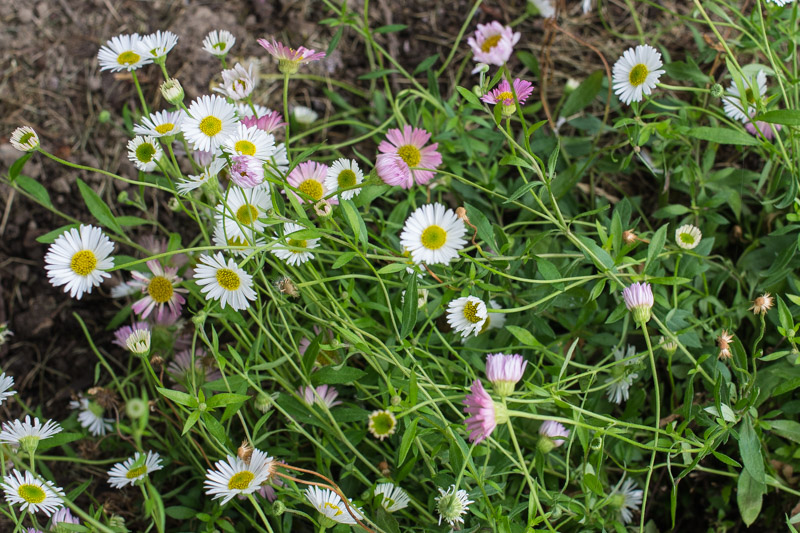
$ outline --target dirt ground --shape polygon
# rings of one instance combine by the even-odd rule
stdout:
[[[45,148],[62,158],[135,178],[137,173],[126,157],[127,133],[120,127],[123,107],[136,109],[138,100],[129,76],[100,73],[95,54],[104,41],[120,33],[149,33],[158,29],[174,31],[180,38],[167,63],[171,73],[182,81],[189,99],[209,92],[212,80],[220,71],[218,61],[201,49],[201,40],[212,29],[228,29],[238,37],[229,62],[262,58],[261,73],[276,73],[275,66],[255,39],[274,36],[292,44],[325,50],[335,30],[316,23],[333,15],[322,2],[263,0],[194,1],[190,0],[41,0],[34,2],[0,2],[0,73],[0,172],[4,173],[20,154],[7,143],[9,134],[20,124],[35,127]],[[0,350],[0,366],[15,377],[22,401],[41,406],[44,415],[58,420],[67,417],[69,397],[92,386],[96,359],[72,313],[81,315],[99,348],[108,353],[113,364],[125,355],[110,345],[111,333],[104,328],[119,308],[109,297],[110,282],[78,302],[49,284],[42,265],[46,247],[34,239],[68,222],[0,184],[0,323],[7,322],[14,335]],[[472,4],[468,1],[409,0],[401,2],[371,1],[371,27],[406,23],[407,30],[376,37],[410,72],[423,59],[435,53],[446,57]],[[600,65],[594,51],[563,33],[548,30],[540,17],[530,17],[516,28],[524,34],[519,47],[528,50],[546,66],[546,82],[527,74],[537,87],[550,87],[546,98],[557,99],[567,78],[581,80]],[[22,172],[46,186],[57,210],[86,222],[92,221],[75,186],[77,176],[92,186],[118,214],[135,214],[115,200],[126,186],[97,174],[72,170],[36,155]],[[368,82],[356,79],[368,70],[363,48],[351,31],[346,31],[336,51],[324,61],[311,66],[312,71],[368,89]],[[578,0],[566,0],[560,26],[592,44],[612,62],[625,43],[611,40],[595,15],[582,16]],[[500,1],[482,5],[475,22],[497,19],[509,23],[525,14],[526,0]],[[310,106],[322,114],[330,109],[318,83],[298,83],[291,102]],[[634,34],[623,0],[605,2],[605,18],[620,34]],[[144,92],[158,108],[160,74],[154,67],[140,71]],[[280,110],[280,86],[262,81],[256,102]],[[464,41],[441,82],[442,93],[449,94],[457,65],[470,53]],[[163,203],[158,205],[160,221],[173,232],[182,229]],[[658,14],[643,4],[639,13],[646,28]],[[677,30],[661,38],[678,42],[685,37]],[[16,416],[5,403],[0,420]],[[347,0],[352,9],[359,10],[361,2]],[[137,231],[133,238],[147,237],[146,230]],[[111,119],[100,121],[106,111]]]

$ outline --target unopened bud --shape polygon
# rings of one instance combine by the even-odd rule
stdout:
[[[465,208],[463,206],[459,206],[456,210],[455,212],[458,218],[465,222],[465,223],[469,223],[469,217],[467,216],[467,212]]]
[[[316,214],[321,217],[326,217],[330,215],[332,211],[332,207],[328,201],[323,199],[314,204],[314,209]]]
[[[286,508],[285,504],[281,501],[280,500],[276,500],[272,505],[272,511],[274,516],[280,516],[285,512]]]
[[[159,369],[164,363],[164,359],[158,355],[154,355],[150,360],[151,366],[155,369]]]
[[[161,85],[161,91],[164,98],[172,105],[178,105],[184,100],[184,91],[180,83],[177,79],[171,78]]]
[[[179,201],[176,197],[172,196],[174,197],[170,197],[167,204],[169,209],[174,212],[177,212],[181,210],[181,206]]]
[[[710,92],[713,97],[718,98],[722,97],[722,96],[724,92],[724,87],[720,84],[714,84],[711,88]]]
[[[143,400],[139,398],[132,398],[127,401],[125,407],[125,411],[128,417],[134,420],[138,419],[146,415],[148,410],[148,404]]]

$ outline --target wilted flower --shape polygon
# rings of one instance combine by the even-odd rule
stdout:
[[[39,147],[40,143],[38,136],[33,128],[26,126],[15,128],[10,138],[10,142],[13,148],[23,152],[29,152],[34,150]]]
[[[617,510],[623,523],[627,524],[631,522],[633,518],[633,512],[637,511],[642,502],[643,495],[643,491],[637,488],[635,482],[630,479],[626,479],[620,488],[615,488],[609,500],[610,507]]]
[[[321,385],[315,388],[310,386],[301,387],[297,392],[309,407],[317,403],[321,403],[331,408],[342,403],[341,401],[337,401],[338,391],[333,387],[326,385]]]
[[[609,386],[606,391],[609,401],[620,404],[629,398],[629,390],[633,381],[638,378],[638,374],[630,372],[627,367],[635,363],[635,359],[630,359],[636,354],[636,350],[634,346],[628,345],[626,351],[619,347],[614,347],[612,351],[615,361],[620,361],[629,359],[622,364],[614,365],[612,369],[612,375],[604,380]]]
[[[766,314],[767,311],[772,308],[773,304],[773,299],[770,294],[765,292],[765,293],[755,299],[752,306],[749,308],[755,315],[762,314]]]
[[[721,334],[717,339],[718,346],[720,350],[718,357],[721,360],[729,359],[733,356],[730,350],[730,344],[733,339],[733,335],[726,330],[722,330]]]

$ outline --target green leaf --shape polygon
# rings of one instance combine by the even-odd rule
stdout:
[[[590,104],[598,94],[601,89],[604,75],[602,70],[597,70],[587,77],[568,97],[559,115],[564,117],[568,117],[582,110]]]
[[[120,216],[116,217],[116,221],[122,226],[128,227],[133,226],[137,226],[150,224],[154,224],[154,222],[144,219],[140,217],[132,216]]]
[[[516,54],[522,64],[527,68],[533,73],[535,77],[539,77],[540,74],[538,62],[537,58],[534,55],[527,51],[522,50],[516,53]]]
[[[754,522],[760,513],[762,505],[762,501],[765,485],[755,480],[748,473],[747,469],[743,469],[740,474],[737,485],[737,502],[739,510],[743,520],[748,527]]]
[[[379,27],[374,30],[374,33],[382,34],[394,32],[401,31],[407,28],[408,26],[404,24],[392,24],[390,25],[386,25]]]
[[[71,229],[79,227],[79,224],[69,224],[56,229],[52,231],[40,236],[36,238],[36,241],[40,243],[49,244],[53,243],[60,235]]]
[[[421,72],[428,71],[439,58],[439,54],[433,54],[424,60],[416,67],[412,73],[413,76]]]
[[[781,109],[779,110],[773,110],[757,116],[752,120],[757,121],[761,121],[769,123],[793,126],[800,126],[800,110],[790,109]]]
[[[521,327],[517,326],[510,325],[506,325],[505,328],[518,340],[524,344],[530,346],[539,347],[543,346],[534,336],[530,331]]]
[[[366,376],[366,372],[352,367],[344,366],[338,369],[331,366],[326,366],[311,375],[311,381],[315,386],[323,384],[331,385],[334,384],[349,384],[359,380]]]
[[[666,236],[668,225],[665,224],[656,231],[652,238],[647,250],[647,255],[644,269],[644,273],[649,273],[654,264],[654,260],[663,249],[666,241]]]
[[[726,144],[752,146],[757,146],[761,144],[756,138],[744,132],[730,129],[714,127],[695,127],[688,130],[688,135],[698,139],[721,144]]]
[[[482,210],[466,202],[463,206],[467,209],[467,214],[471,221],[477,228],[478,237],[494,250],[498,249],[497,243],[495,242],[494,233],[491,224],[485,215],[484,215]]]
[[[588,248],[588,252],[583,250],[584,255],[593,262],[598,269],[602,271],[611,269],[614,267],[614,263],[607,251],[601,248],[591,239],[582,235],[578,235],[577,238]]]
[[[180,435],[185,435],[197,422],[201,414],[200,410],[195,410],[188,416],[186,421],[182,430],[182,434]]]
[[[774,397],[781,395],[794,390],[800,386],[800,377],[796,377],[784,381],[773,390],[771,396]]]
[[[752,421],[750,417],[745,417],[742,422],[739,428],[739,447],[742,460],[744,465],[744,469],[748,472],[756,483],[765,484],[765,474],[764,463],[761,450],[761,443],[754,429]]]
[[[87,207],[98,222],[102,225],[120,234],[123,234],[123,230],[117,222],[108,206],[95,191],[79,178],[77,178],[77,182],[80,192]]]
[[[383,531],[387,533],[400,533],[399,525],[396,519],[382,507],[378,507],[375,516],[376,525]]]
[[[363,219],[355,206],[351,200],[341,199],[340,202],[340,206],[345,216],[346,221],[354,233],[355,238],[361,242],[362,247],[366,248],[367,244],[367,231]]]
[[[21,189],[33,196],[38,202],[47,207],[53,208],[52,202],[46,188],[37,181],[27,176],[19,175],[15,181],[15,183],[19,185]]]
[[[208,408],[215,408],[237,403],[243,403],[251,398],[247,395],[228,393],[218,393],[207,400],[206,404]]]
[[[712,453],[717,459],[726,464],[737,468],[741,468],[743,466],[733,459],[728,456],[716,451],[712,450]]]
[[[23,155],[14,162],[10,167],[8,173],[9,178],[12,182],[15,180],[28,160],[33,156],[33,152],[30,152]]]
[[[377,270],[377,274],[386,274],[393,273],[405,270],[409,265],[405,262],[398,262],[396,263],[391,263]]]
[[[419,419],[415,418],[407,428],[403,435],[400,446],[397,451],[396,465],[400,466],[404,463],[405,459],[416,436],[416,432]]]
[[[182,506],[172,506],[166,508],[165,511],[166,515],[173,519],[180,520],[188,520],[193,518],[197,515],[198,511],[197,510]]]
[[[356,252],[344,252],[335,260],[331,267],[331,268],[335,270],[340,268],[349,262],[357,255]]]
[[[788,308],[788,307],[780,296],[776,296],[780,324],[786,332],[794,331],[794,325],[793,318]]]
[[[228,439],[224,428],[220,422],[215,417],[209,413],[202,413],[202,419],[205,426],[211,435],[215,437],[218,441],[224,445]]]
[[[73,432],[62,432],[39,442],[36,451],[39,452],[45,451],[55,447],[60,446],[82,439],[85,436],[81,433]]]
[[[499,162],[500,165],[519,166],[531,170],[535,169],[529,162],[519,157],[515,156],[511,154],[506,154]]]
[[[769,420],[770,430],[780,436],[800,444],[800,423],[790,420]]]
[[[380,70],[369,72],[358,77],[359,80],[367,80],[379,78],[390,74],[398,72],[396,69],[383,69]]]
[[[157,388],[158,391],[164,396],[179,404],[189,407],[197,407],[197,399],[190,395],[176,390],[163,388]]]
[[[463,98],[473,105],[477,107],[482,107],[481,103],[477,96],[471,91],[461,86],[457,86],[456,88]]]
[[[399,337],[401,340],[407,337],[414,327],[416,323],[417,311],[417,275],[410,275],[403,302],[400,333]]]

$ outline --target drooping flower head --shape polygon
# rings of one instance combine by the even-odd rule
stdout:
[[[236,41],[235,36],[230,32],[226,30],[214,30],[209,33],[202,42],[203,50],[218,57],[224,57],[234,45]]]
[[[456,490],[455,485],[451,485],[446,491],[438,486],[439,494],[435,499],[439,516],[439,524],[440,526],[443,518],[454,530],[459,524],[464,525],[463,516],[468,513],[470,504],[474,503],[469,497],[465,490]]]
[[[300,239],[292,238],[291,234],[307,229],[295,223],[288,222],[284,224],[284,236],[271,248],[271,252],[280,259],[293,266],[297,266],[306,262],[314,257],[313,252],[308,251],[318,247],[319,238],[307,239]]]
[[[167,102],[173,105],[179,105],[184,100],[185,93],[178,79],[173,78],[169,78],[161,84],[160,89],[162,95]]]
[[[527,99],[533,92],[533,86],[530,82],[518,78],[513,81],[513,92],[508,81],[504,78],[495,89],[481,97],[482,101],[489,104],[496,104],[500,103],[503,105],[502,112],[504,116],[514,115],[516,109],[516,105],[514,95],[515,94],[520,105],[523,105]]]
[[[11,473],[3,478],[4,482],[0,485],[5,493],[5,498],[8,503],[20,505],[20,509],[32,513],[42,512],[48,517],[63,506],[63,500],[64,494],[63,490],[47,480],[41,481],[29,471],[23,473],[15,469]]]
[[[263,48],[279,62],[279,69],[282,73],[290,75],[296,73],[300,65],[323,59],[327,55],[323,52],[315,52],[315,50],[309,49],[302,46],[296,49],[289,48],[282,43],[275,40],[269,41],[265,39],[260,39],[257,41]]]
[[[438,203],[419,206],[407,219],[400,236],[401,245],[411,254],[412,260],[416,263],[424,263],[428,265],[447,264],[458,257],[458,252],[463,249],[467,242],[464,236],[467,230],[464,221],[456,215],[454,211]]]
[[[216,178],[223,169],[227,163],[224,158],[220,157],[211,161],[208,165],[204,167],[199,175],[189,175],[184,179],[180,181],[176,184],[176,188],[179,194],[185,195],[194,190],[201,187],[205,184]]]
[[[137,322],[130,326],[124,326],[117,329],[114,334],[116,339],[111,342],[125,349],[128,349],[128,343],[129,339],[133,339],[138,332],[145,331],[149,331],[149,325],[144,322]]]
[[[91,293],[93,288],[101,284],[103,279],[112,276],[105,271],[114,266],[113,258],[109,256],[114,251],[114,245],[101,229],[93,226],[82,225],[78,228],[73,228],[61,234],[50,246],[44,258],[48,278],[55,288],[64,285],[64,292],[69,292],[70,296],[80,300],[84,293]]]
[[[263,183],[264,179],[264,172],[263,163],[254,157],[249,155],[238,155],[232,157],[232,161],[230,169],[230,179],[238,186],[242,188],[253,188]]]
[[[772,141],[775,137],[775,133],[782,130],[782,124],[773,124],[762,121],[753,121],[752,118],[756,115],[751,115],[751,120],[744,124],[745,130],[752,135],[756,137],[762,137],[768,141]]]
[[[472,296],[456,298],[448,304],[447,315],[447,321],[456,333],[460,333],[462,337],[466,337],[470,335],[477,335],[481,330],[488,315],[485,303],[477,297]]]
[[[488,354],[486,362],[486,371],[487,379],[491,382],[496,393],[502,397],[509,396],[514,390],[516,384],[522,377],[527,363],[520,354],[506,354],[498,353],[496,354]]]
[[[63,527],[59,527],[59,524],[71,524],[80,525],[80,519],[72,515],[71,510],[67,507],[63,507],[54,514],[51,519],[51,529],[53,529],[55,533],[67,533],[74,530],[68,530]]]
[[[628,367],[635,364],[636,347],[628,345],[626,350],[621,347],[614,347],[612,351],[615,361],[619,362],[624,360],[623,363],[614,365],[612,369],[612,375],[606,378],[604,382],[609,385],[606,391],[609,401],[618,404],[628,400],[629,396],[629,390],[634,380],[638,378],[638,374],[631,371]]]
[[[463,401],[465,414],[470,415],[465,421],[469,435],[469,440],[476,443],[479,443],[491,435],[498,424],[504,424],[508,419],[507,409],[502,404],[494,402],[484,388],[480,380],[475,380],[472,385],[471,390],[471,394],[468,394]]]
[[[306,127],[314,123],[318,119],[319,115],[316,111],[306,106],[296,105],[292,108],[291,113],[297,123],[302,126]]]
[[[149,328],[141,329],[134,330],[132,334],[126,339],[126,346],[129,351],[135,355],[145,356],[149,354],[151,343],[151,332]]]
[[[760,101],[763,101],[767,91],[767,76],[765,71],[759,70],[754,80],[746,78],[741,79],[744,90],[744,95],[740,93],[739,87],[735,82],[731,84],[728,90],[729,95],[722,98],[724,112],[731,119],[745,123],[749,122],[751,117],[756,115],[758,109],[756,104]]]
[[[681,248],[688,250],[694,249],[699,243],[702,238],[702,234],[699,228],[689,223],[678,228],[675,233],[675,240],[677,245]]]
[[[486,25],[478,24],[474,35],[468,38],[468,43],[473,52],[475,62],[491,65],[501,66],[506,63],[512,54],[514,45],[518,42],[521,36],[520,32],[514,32],[510,26],[503,26],[499,21],[494,21]]]
[[[641,102],[645,94],[649,95],[656,86],[661,75],[665,72],[662,68],[661,54],[654,48],[648,45],[639,45],[625,51],[615,64],[613,68],[613,88],[622,103],[629,105],[633,102]]]
[[[181,293],[187,293],[188,289],[176,288],[176,284],[180,283],[181,279],[177,274],[178,267],[163,267],[158,260],[151,260],[146,263],[151,275],[143,274],[135,271],[131,273],[133,279],[129,284],[142,292],[143,297],[132,305],[132,310],[143,318],[147,318],[155,309],[156,313],[156,320],[160,322],[164,319],[166,313],[170,313],[175,319],[179,316],[185,300]]]
[[[259,80],[256,74],[252,63],[246,68],[237,62],[235,66],[231,69],[222,70],[222,84],[214,90],[223,94],[234,100],[244,100],[251,94],[256,87]]]
[[[10,138],[10,143],[14,149],[24,152],[29,152],[34,150],[39,147],[40,143],[38,136],[34,129],[28,126],[24,126],[14,129]]]
[[[543,422],[538,431],[540,438],[537,444],[537,448],[543,453],[547,453],[560,446],[566,441],[570,433],[562,424],[552,420],[548,420]]]
[[[628,310],[632,312],[636,323],[642,325],[646,324],[651,319],[651,310],[654,304],[654,298],[651,285],[647,283],[636,282],[623,289],[623,299]]]
[[[214,256],[202,255],[195,270],[194,278],[197,284],[201,286],[201,291],[209,300],[219,300],[223,309],[228,305],[235,310],[243,310],[250,306],[249,301],[256,300],[256,294],[252,287],[252,276],[239,267],[232,258],[228,258],[227,263],[221,252],[217,252]]]
[[[184,120],[183,130],[185,139],[192,144],[193,150],[214,151],[220,147],[226,138],[236,133],[236,108],[222,97],[215,95],[204,95],[192,102],[189,107],[187,115]]]
[[[109,483],[113,488],[121,489],[128,485],[133,485],[153,472],[163,468],[159,454],[148,450],[147,455],[136,452],[134,456],[127,459],[123,462],[117,463],[108,471]]]
[[[336,191],[341,198],[346,199],[351,199],[362,191],[361,187],[356,187],[363,182],[364,176],[356,161],[343,158],[340,158],[333,162],[327,171],[325,183],[326,189],[330,191]]]
[[[410,501],[408,494],[401,488],[391,483],[380,483],[374,488],[373,496],[380,496],[380,504],[387,512],[392,513],[407,507]]]
[[[397,420],[393,413],[387,410],[375,410],[368,416],[368,430],[373,436],[381,441],[395,433],[397,426]]]
[[[772,308],[773,304],[773,298],[770,294],[765,292],[765,293],[755,299],[752,306],[748,309],[757,315],[760,314],[766,314],[767,311]]]
[[[198,347],[194,353],[193,359],[191,349],[185,349],[175,354],[175,358],[167,367],[167,371],[174,381],[179,383],[178,387],[183,388],[180,384],[196,382],[198,386],[221,378],[222,376],[213,357],[206,354],[205,350]],[[191,363],[194,358],[194,364]]]
[[[378,174],[385,183],[391,185],[409,189],[415,182],[420,185],[428,183],[435,175],[434,170],[419,170],[423,169],[436,169],[442,162],[442,155],[437,151],[438,143],[426,144],[430,140],[431,134],[421,128],[413,128],[409,125],[405,125],[402,130],[398,129],[389,129],[385,140],[381,142],[378,148],[381,153],[377,156],[376,169]],[[398,161],[397,156],[401,159],[403,164]]]
[[[178,36],[171,32],[167,31],[162,32],[160,30],[155,33],[142,37],[138,44],[137,49],[142,56],[150,59],[158,63],[163,61],[165,57],[177,43]]]
[[[244,461],[241,457],[227,455],[226,459],[216,462],[214,469],[207,469],[205,485],[206,495],[213,495],[213,499],[223,499],[220,503],[224,505],[234,497],[240,494],[246,495],[251,494],[259,490],[260,486],[269,480],[273,473],[274,467],[274,459],[260,450],[254,449],[248,461]]]
[[[137,34],[115,36],[99,49],[97,56],[101,71],[108,70],[115,72],[126,70],[130,72],[135,70],[147,64],[152,63],[152,59],[143,55],[140,49],[141,37]]]

